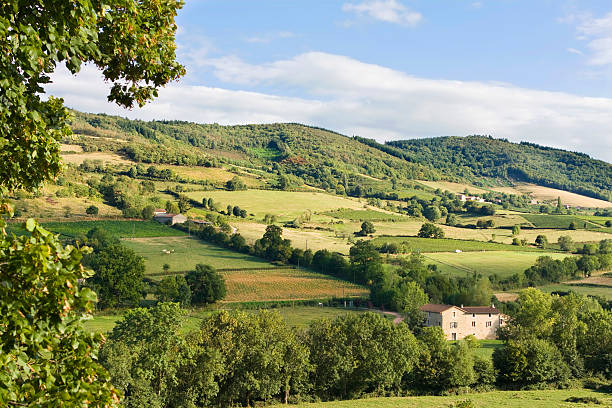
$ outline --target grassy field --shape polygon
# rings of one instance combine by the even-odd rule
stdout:
[[[314,212],[334,210],[339,208],[358,209],[364,209],[364,204],[356,200],[319,192],[297,192],[254,190],[244,191],[210,191],[185,193],[194,200],[201,201],[203,197],[212,198],[218,204],[220,208],[224,208],[228,205],[238,206],[262,219],[265,214],[273,214],[283,220],[292,219],[308,211]]]
[[[577,229],[585,229],[585,223],[586,225],[586,229],[601,228],[598,224],[580,218],[575,216],[567,215],[556,215],[534,214],[524,214],[521,216],[536,228],[549,229],[568,229],[571,222],[575,223]]]
[[[552,202],[556,202],[557,198],[560,197],[563,205],[577,206],[591,208],[603,208],[612,207],[612,202],[597,199],[561,190],[525,183],[518,183],[515,187],[516,190],[529,195],[533,198],[541,202],[549,201]]]
[[[336,210],[323,212],[322,214],[339,219],[343,219],[363,222],[364,221],[410,221],[411,217],[391,213],[387,213],[379,211],[369,210],[360,210],[341,208]]]
[[[464,252],[481,251],[504,251],[541,252],[540,249],[532,247],[524,247],[512,245],[479,241],[462,240],[445,238],[441,239],[435,239],[412,237],[390,236],[391,237],[381,236],[373,239],[370,243],[378,247],[386,243],[391,243],[402,244],[409,248],[409,252],[452,252],[459,250]]]
[[[468,252],[460,253],[430,253],[424,254],[427,260],[436,265],[442,273],[464,276],[468,273],[474,272],[486,275],[496,274],[502,277],[506,277],[518,272],[521,272],[533,265],[539,256],[549,256],[555,259],[562,259],[568,256],[567,254],[557,253],[533,252],[487,251],[489,252],[472,253]]]
[[[313,320],[324,318],[334,318],[345,314],[364,313],[361,310],[326,307],[296,306],[276,309],[290,326],[301,328],[308,326]],[[122,314],[117,313],[113,314],[101,314],[95,315],[93,319],[86,322],[84,327],[93,332],[106,333],[111,331],[117,321],[121,319]],[[214,312],[214,310],[204,309],[188,309],[186,319],[184,325],[185,332],[197,329],[204,318]],[[248,311],[254,313],[256,311]]]
[[[609,300],[612,300],[612,287],[603,285],[599,285],[579,283],[562,283],[558,284],[551,284],[539,287],[537,288],[545,292],[567,292],[572,291],[583,295],[600,296]]]
[[[295,405],[296,408],[369,408],[373,407],[380,408],[449,408],[459,401],[471,400],[476,408],[528,408],[575,407],[604,407],[612,405],[612,398],[609,394],[583,389],[571,389],[567,390],[510,391],[500,391],[452,396],[438,396],[378,398],[357,400],[327,402],[323,403],[310,403]],[[565,402],[568,397],[594,397],[601,401],[603,405],[595,404],[581,404]],[[277,405],[276,408],[285,407],[287,405]]]
[[[62,158],[65,163],[69,163],[79,165],[85,160],[99,160],[105,163],[114,164],[135,165],[136,163],[118,154],[110,152],[85,152],[83,153],[79,153],[63,154]]]
[[[447,190],[451,192],[459,194],[463,194],[466,188],[470,194],[480,194],[488,192],[488,191],[481,188],[475,187],[467,184],[450,182],[446,181],[419,181],[419,183],[434,189],[440,189],[443,191]]]
[[[360,297],[369,295],[369,290],[361,286],[320,274],[304,270],[278,268],[264,271],[237,271],[223,272],[226,281],[227,295],[223,302],[237,302],[283,300],[316,299],[336,297]]]
[[[175,173],[183,177],[195,180],[207,180],[214,183],[225,183],[235,177],[236,177],[236,174],[222,168],[195,166],[162,165],[161,168],[170,169]],[[240,175],[239,177],[249,188],[262,187],[264,182],[252,176],[246,176]]]
[[[123,244],[145,258],[145,274],[158,274],[163,271],[163,265],[167,263],[170,267],[170,271],[186,271],[193,270],[198,263],[208,264],[216,268],[262,268],[273,267],[269,263],[261,259],[206,243],[198,239],[184,236],[178,237],[160,237],[127,239],[123,240]],[[172,252],[165,254],[162,250]]]
[[[151,237],[178,237],[185,236],[186,233],[162,224],[152,221],[107,220],[93,220],[89,221],[42,222],[43,226],[53,232],[68,237],[76,237],[84,235],[92,229],[98,227],[103,229],[113,236],[119,238],[123,238],[134,237],[138,238]],[[20,223],[11,223],[9,230],[19,233],[24,231]]]

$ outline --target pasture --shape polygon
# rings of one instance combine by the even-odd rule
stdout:
[[[548,293],[553,292],[567,292],[572,291],[583,295],[598,296],[602,297],[608,300],[612,300],[612,286],[606,285],[600,285],[588,283],[572,282],[564,282],[566,283],[552,284],[538,287],[538,289]]]
[[[308,211],[315,212],[334,210],[339,208],[358,209],[364,209],[364,203],[349,198],[318,192],[299,192],[252,190],[243,191],[218,191],[190,192],[185,194],[195,200],[200,202],[203,197],[211,198],[218,204],[219,208],[224,208],[228,205],[238,206],[254,214],[259,218],[263,218],[267,214],[273,214],[283,220],[292,220]]]
[[[446,181],[423,181],[419,180],[418,183],[422,184],[430,188],[435,189],[439,189],[443,191],[449,191],[453,193],[459,194],[463,194],[466,189],[468,190],[470,194],[482,194],[488,192],[487,190],[462,183],[458,183]]]
[[[231,172],[225,169],[221,168],[197,166],[188,166],[164,165],[159,167],[165,169],[170,169],[179,176],[195,180],[207,180],[214,183],[222,184],[234,178],[237,174]],[[240,175],[239,177],[249,188],[260,187],[265,183],[261,180],[258,180],[257,177]]]
[[[294,408],[369,408],[373,407],[380,408],[448,408],[460,401],[471,400],[475,408],[526,408],[548,408],[552,407],[563,408],[607,407],[612,403],[612,396],[606,393],[583,389],[567,389],[561,390],[513,391],[496,391],[480,393],[446,396],[395,397],[311,403],[296,404]],[[570,397],[593,397],[601,401],[603,405],[597,404],[577,404],[564,401]],[[278,404],[272,407],[278,408],[287,406]]]
[[[573,207],[577,206],[591,208],[605,208],[612,207],[612,202],[602,200],[588,197],[581,195],[565,191],[547,187],[539,186],[527,183],[517,183],[514,188],[524,194],[528,194],[533,198],[541,202],[551,202],[555,203],[558,197],[560,197],[563,205],[569,205]]]
[[[401,222],[410,220],[412,219],[408,216],[372,210],[360,210],[341,208],[336,210],[323,212],[322,215],[327,215],[334,218],[355,221],[396,221]]]
[[[145,257],[145,275],[156,274],[155,279],[161,279],[159,274],[163,272],[163,265],[168,263],[171,272],[184,272],[195,269],[196,264],[201,263],[210,265],[217,269],[262,268],[273,267],[268,262],[252,256],[233,251],[204,242],[196,238],[191,238],[183,234],[183,236],[173,237],[159,237],[126,239],[122,241],[123,245],[134,250],[139,255]]]
[[[539,256],[549,256],[554,259],[562,259],[568,256],[567,254],[547,252],[525,252],[493,251],[474,253],[475,252],[449,253],[445,252],[424,254],[428,262],[437,265],[439,270],[443,273],[456,276],[464,276],[468,273],[478,273],[486,276],[496,274],[501,277],[507,277],[519,272],[521,272],[533,265]]]
[[[88,160],[99,160],[105,164],[114,164],[131,165],[135,165],[136,163],[116,153],[110,152],[85,152],[81,153],[75,153],[63,154],[62,157],[64,163],[68,163],[76,165],[80,165],[83,161]]]
[[[568,229],[571,223],[574,223],[577,229],[596,229],[601,227],[597,224],[588,220],[583,219],[576,216],[566,215],[557,215],[535,214],[523,214],[522,217],[526,219],[530,224],[536,228],[547,229]]]
[[[424,252],[428,253],[435,252],[454,252],[458,250],[465,252],[484,251],[505,251],[538,252],[542,250],[532,247],[524,247],[512,245],[479,241],[464,240],[443,238],[444,239],[435,239],[414,237],[390,236],[379,236],[370,241],[374,246],[379,247],[386,243],[393,243],[405,246],[409,252]]]
[[[124,238],[133,237],[137,238],[154,237],[178,237],[186,235],[185,233],[154,221],[107,220],[98,220],[96,221],[86,221],[52,222],[43,223],[43,226],[56,233],[70,237],[77,237],[85,234],[90,230],[97,227],[102,228],[111,235],[120,238]]]

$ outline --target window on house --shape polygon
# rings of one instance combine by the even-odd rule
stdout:
[[[474,320],[472,323],[472,327],[475,327],[476,326],[476,322]]]
[[[491,313],[489,313],[489,319],[491,317]]]
[[[487,323],[486,321],[486,327],[491,327],[492,326],[492,322],[488,321]]]
[[[457,328],[457,322],[450,322],[450,328]]]
[[[457,340],[457,335],[456,333],[452,333],[452,340]]]
[[[453,312],[453,317],[456,317],[456,312]]]
[[[473,312],[472,317],[475,318],[475,314]]]

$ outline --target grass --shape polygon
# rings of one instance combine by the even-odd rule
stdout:
[[[229,205],[238,206],[262,219],[265,214],[274,214],[281,219],[290,220],[308,211],[314,212],[334,210],[340,208],[363,209],[364,204],[356,200],[319,192],[294,192],[263,190],[248,190],[244,191],[217,191],[195,192],[185,193],[191,198],[200,202],[203,197],[212,198],[222,209]]]
[[[567,292],[572,291],[584,295],[596,296],[600,296],[609,300],[612,300],[612,289],[610,286],[586,284],[578,283],[562,283],[558,284],[551,284],[543,286],[537,288],[547,293],[554,292]]]
[[[390,237],[383,236],[372,239],[371,243],[377,247],[379,247],[386,243],[404,244],[409,250],[409,252],[422,252],[426,253],[437,252],[452,252],[459,250],[464,252],[483,251],[503,251],[524,252],[528,251],[533,252],[541,252],[539,248],[526,247],[497,243],[478,241],[451,239],[446,238],[436,239],[413,237],[389,236]]]
[[[487,276],[489,275],[496,274],[501,277],[508,277],[515,273],[521,272],[533,265],[539,256],[549,256],[555,259],[562,259],[568,256],[568,254],[544,252],[533,252],[487,251],[489,252],[471,253],[467,252],[461,253],[430,253],[425,255],[428,261],[438,266],[438,269],[443,273],[465,276],[466,273],[479,273]]]
[[[419,183],[427,186],[433,189],[439,189],[443,191],[449,191],[453,193],[459,194],[463,194],[466,188],[470,194],[480,194],[488,192],[488,191],[481,188],[475,187],[467,184],[450,182],[446,181],[419,181]]]
[[[337,308],[331,307],[296,306],[276,309],[290,326],[300,328],[306,328],[312,321],[323,318],[334,318],[346,314],[364,313],[361,310]],[[116,313],[112,314],[96,314],[93,319],[85,322],[85,328],[92,332],[105,333],[110,332],[115,325],[117,321],[121,319],[123,313]],[[205,309],[188,309],[183,329],[187,332],[197,329],[203,319],[213,313],[215,310]],[[253,313],[256,311],[248,311]]]
[[[522,217],[524,218],[536,228],[564,229],[567,230],[572,222],[575,224],[577,229],[585,229],[584,224],[587,224],[586,229],[600,228],[600,226],[594,223],[575,216],[565,215],[556,215],[534,214],[523,214]]]
[[[459,401],[471,400],[476,408],[488,408],[492,407],[501,408],[546,408],[555,407],[559,408],[580,407],[604,407],[612,404],[612,398],[609,394],[585,389],[568,389],[563,390],[513,391],[497,391],[482,393],[448,396],[398,397],[326,402],[298,404],[293,407],[300,408],[368,408],[372,407],[381,408],[448,408]],[[571,403],[564,401],[570,397],[593,397],[602,401],[604,405]],[[276,408],[285,407],[287,405],[277,405]]]
[[[345,208],[341,208],[336,210],[323,212],[322,214],[330,216],[334,218],[356,221],[405,221],[410,221],[410,217],[394,214],[371,210],[358,210]]]
[[[158,274],[163,271],[163,264],[169,264],[171,272],[181,272],[193,270],[198,263],[207,264],[219,269],[236,268],[262,268],[273,267],[270,263],[255,257],[236,252],[207,243],[195,238],[190,238],[186,236],[180,237],[161,237],[126,239],[123,244],[145,258],[145,274]],[[161,250],[171,251],[171,253],[165,253]]]
[[[134,237],[138,238],[153,237],[174,237],[187,235],[185,233],[154,221],[105,220],[93,220],[91,221],[42,222],[43,227],[55,233],[68,237],[77,237],[85,234],[92,229],[98,227],[103,229],[113,236],[119,238],[123,238]],[[20,224],[10,224],[9,230],[18,234],[25,231]]]
[[[548,187],[538,186],[533,184],[523,183],[518,183],[515,187],[516,189],[524,194],[528,194],[533,198],[541,202],[551,202],[555,204],[558,197],[560,197],[563,205],[577,206],[591,208],[607,208],[612,207],[612,202],[596,199],[573,193]]]

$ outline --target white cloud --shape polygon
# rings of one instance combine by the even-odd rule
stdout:
[[[345,12],[355,13],[360,16],[366,15],[376,20],[391,23],[411,26],[415,26],[421,21],[423,17],[420,13],[413,11],[396,0],[366,0],[359,3],[344,3],[341,9]]]
[[[600,18],[596,18],[586,15],[581,16],[581,22],[577,29],[580,35],[579,39],[588,41],[587,46],[591,53],[588,61],[590,65],[601,66],[612,64],[612,12]]]
[[[246,42],[251,43],[257,43],[266,44],[278,39],[282,39],[291,38],[295,36],[295,34],[291,32],[287,31],[280,31],[278,32],[266,33],[262,35],[258,35],[246,38]]]
[[[228,57],[208,61],[216,76],[227,83],[250,91],[238,91],[175,83],[162,90],[158,99],[144,108],[126,112],[105,102],[106,88],[95,69],[87,68],[75,79],[64,71],[53,76],[55,83],[49,87],[49,93],[65,97],[67,105],[87,112],[103,112],[144,119],[175,119],[226,124],[285,122],[298,122],[325,127],[351,135],[356,134],[381,141],[386,140],[447,135],[487,134],[516,141],[527,141],[589,153],[599,158],[612,162],[612,146],[609,142],[612,131],[612,99],[584,97],[566,93],[532,90],[504,84],[430,79],[416,77],[378,65],[368,64],[343,56],[311,51],[293,58],[260,65],[249,64],[235,57]],[[269,85],[279,92],[278,96],[255,91]],[[302,97],[288,97],[281,94],[285,90]]]
[[[573,48],[567,48],[567,51],[570,53],[583,56],[585,54],[581,51],[577,49]]]

